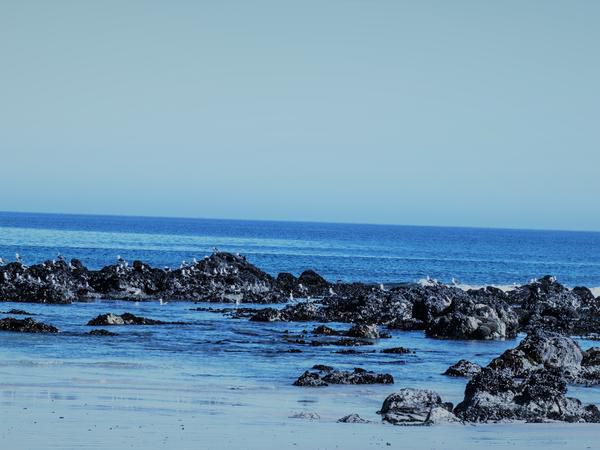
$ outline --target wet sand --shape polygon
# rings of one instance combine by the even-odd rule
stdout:
[[[349,386],[314,390],[272,385],[260,386],[250,382],[245,385],[231,384],[228,379],[209,381],[203,377],[193,384],[186,384],[170,378],[158,379],[152,368],[122,364],[79,364],[64,366],[60,363],[24,361],[9,365],[5,359],[0,374],[2,380],[0,403],[0,440],[2,447],[19,450],[38,449],[200,449],[352,449],[381,448],[440,449],[518,448],[523,449],[566,449],[597,448],[600,426],[571,424],[523,424],[445,425],[429,427],[399,427],[381,423],[375,411],[381,397],[380,388]],[[343,414],[355,412],[374,422],[366,424],[335,423]],[[296,419],[288,417],[300,411],[315,411],[321,416],[319,420]]]
[[[392,332],[392,338],[380,340],[360,354],[343,356],[330,347],[299,346],[285,342],[285,329],[296,334],[313,327],[314,323],[260,323],[225,318],[218,314],[190,310],[199,305],[173,302],[163,307],[157,303],[93,302],[68,305],[25,305],[35,318],[57,325],[62,332],[51,336],[3,332],[0,337],[0,448],[13,450],[38,449],[272,449],[365,449],[369,448],[458,449],[502,448],[545,449],[597,448],[600,425],[530,424],[447,425],[427,427],[399,427],[382,423],[377,412],[386,396],[406,386],[437,390],[445,401],[460,402],[467,381],[440,375],[449,365],[464,357],[483,364],[519,341],[454,341],[427,339],[422,332]],[[291,383],[305,370],[318,363],[344,368],[361,367],[395,376],[395,385],[331,386],[324,388],[298,388]],[[151,318],[191,321],[191,326],[113,327],[118,336],[103,337],[89,336],[86,321],[102,312],[126,310]],[[600,403],[600,389],[569,386],[569,394],[587,402]],[[416,350],[412,355],[381,354],[381,349],[400,345]],[[367,424],[336,423],[338,419],[353,412],[372,422]],[[321,419],[312,421],[289,417],[299,413],[317,413]],[[302,348],[302,353],[286,353],[292,347]],[[580,342],[585,349],[597,343]],[[20,305],[5,303],[6,310]]]

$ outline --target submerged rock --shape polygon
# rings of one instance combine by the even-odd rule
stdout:
[[[102,314],[91,320],[86,324],[89,326],[106,326],[129,325],[159,325],[168,324],[174,322],[167,322],[136,316],[130,313],[125,313],[118,315],[111,313],[106,314]]]
[[[317,365],[313,367],[314,372],[306,371],[293,383],[295,386],[312,387],[317,387],[326,386],[329,384],[352,384],[356,385],[363,384],[393,384],[393,377],[389,374],[377,374],[361,368],[356,368],[352,371],[344,371],[336,370],[329,366]]]
[[[114,333],[107,330],[101,329],[96,329],[89,331],[88,335],[99,336],[117,336],[117,333]]]
[[[434,391],[419,389],[405,388],[388,396],[383,403],[381,410],[378,413],[382,415],[382,420],[397,425],[429,425],[439,423],[458,422],[459,420],[452,412],[452,404],[442,402],[441,397]]]
[[[472,362],[465,359],[461,359],[456,363],[448,368],[443,374],[446,375],[456,377],[467,377],[469,378],[474,376],[480,372],[482,368],[477,364]]]
[[[357,423],[361,424],[370,423],[370,421],[362,418],[357,414],[352,414],[345,416],[337,420],[338,423]]]
[[[11,309],[11,310],[3,312],[1,312],[2,314],[17,315],[21,315],[32,316],[37,314],[30,313],[24,310],[18,309]]]
[[[414,354],[415,352],[410,349],[403,347],[394,347],[392,348],[388,348],[381,350],[381,353],[390,354]]]
[[[312,411],[303,411],[301,412],[295,413],[289,416],[289,418],[299,419],[310,420],[319,420],[321,416],[317,413]]]
[[[8,317],[9,318],[0,319],[0,330],[3,331],[17,332],[32,333],[57,333],[59,330],[55,327],[51,325],[36,321],[30,318],[24,319],[19,319]]]
[[[324,325],[320,325],[312,330],[312,333],[316,335],[334,336],[338,336],[344,333]]]

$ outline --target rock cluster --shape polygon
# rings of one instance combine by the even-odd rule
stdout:
[[[291,298],[303,300],[283,307],[231,312],[231,316],[248,317],[254,321],[338,322],[353,323],[356,327],[348,332],[350,337],[375,339],[384,335],[371,333],[371,325],[383,325],[390,329],[424,330],[429,337],[456,339],[512,339],[521,331],[545,330],[573,334],[591,334],[600,329],[600,298],[595,298],[589,289],[582,287],[567,289],[549,275],[507,292],[493,287],[467,290],[434,282],[401,285],[388,289],[381,286],[359,283],[330,283],[313,270],[306,270],[298,277],[285,272],[273,277],[248,262],[245,257],[218,251],[200,261],[185,263],[175,270],[154,268],[141,261],[134,261],[131,265],[122,259],[99,270],[89,270],[77,259],[67,263],[63,258],[30,266],[18,261],[0,266],[0,300],[60,303],[97,298],[114,299],[164,299],[238,303],[285,303]]]
[[[155,268],[141,261],[134,261],[131,265],[124,260],[119,258],[116,264],[110,265],[98,270],[87,269],[79,260],[72,260],[68,263],[62,258],[26,267],[22,262],[14,262],[0,266],[0,299],[4,301],[15,301],[49,303],[69,303],[73,301],[98,298],[113,299],[156,299],[163,298],[201,301],[238,303],[243,302],[272,303],[286,301],[290,293],[283,290],[274,278],[248,262],[245,257],[223,252],[218,252],[200,261],[192,263],[182,263],[181,267],[172,270]]]
[[[552,277],[548,276],[508,292],[492,287],[467,290],[432,282],[422,285],[402,285],[391,289],[361,284],[331,284],[328,291],[321,296],[280,308],[266,308],[248,313],[251,321],[342,322],[366,325],[383,325],[390,329],[413,330],[424,330],[429,337],[453,339],[503,339],[514,338],[519,332],[540,329],[565,333],[591,334],[600,329],[600,298],[594,298],[589,289],[580,287],[568,290]],[[322,334],[335,331],[321,326]]]
[[[577,399],[566,397],[567,387],[566,380],[559,369],[537,369],[532,371],[521,381],[517,380],[504,371],[485,368],[468,383],[465,392],[465,398],[454,410],[457,417],[469,422],[523,421],[532,422],[555,421],[600,423],[600,412],[596,406],[592,405],[585,406]]]
[[[435,392],[421,389],[405,388],[388,396],[385,400],[379,413],[384,421],[397,425],[428,425],[447,422],[458,422],[459,420],[452,412],[453,407],[452,403],[444,403],[439,395]]]
[[[314,365],[312,371],[306,371],[293,383],[295,386],[310,387],[317,387],[328,386],[328,384],[350,384],[354,385],[371,384],[393,384],[395,379],[389,374],[377,374],[361,368],[356,368],[352,371],[344,371],[336,370],[332,367],[323,365]]]
[[[36,321],[30,318],[20,319],[10,317],[6,318],[0,319],[0,331],[22,332],[27,333],[57,333],[59,330],[55,327],[51,325]]]
[[[443,413],[438,421],[449,421],[460,420],[469,423],[514,421],[525,422],[542,422],[551,421],[600,423],[600,412],[595,405],[584,405],[577,399],[566,396],[568,383],[600,384],[600,348],[593,347],[583,352],[571,338],[559,333],[538,330],[531,333],[515,348],[508,350],[493,360],[484,368],[466,360],[461,360],[446,371],[445,375],[472,377],[466,387],[464,400],[452,410],[453,416]],[[407,394],[400,391],[402,395],[394,394],[387,399],[382,408],[383,419],[395,423],[407,424],[414,415],[418,416],[417,423],[435,423],[435,421],[423,419],[432,405],[440,408],[441,400],[433,394],[409,395],[410,402],[404,400]],[[416,408],[413,403],[420,405]]]

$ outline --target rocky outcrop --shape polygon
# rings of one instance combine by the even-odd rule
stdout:
[[[557,369],[539,369],[530,371],[523,381],[519,381],[512,377],[506,371],[489,368],[484,368],[479,374],[475,375],[467,385],[464,400],[453,410],[456,416],[467,422],[490,422],[513,421],[539,422],[550,421],[577,422],[600,422],[600,412],[596,406],[592,405],[585,406],[577,399],[566,397],[567,383],[561,371]]]
[[[450,305],[437,316],[431,319],[425,333],[431,337],[461,339],[499,339],[514,338],[517,334],[519,327],[518,316],[504,300],[504,292],[496,290],[483,289],[468,292],[466,297],[461,296],[453,299]]]
[[[337,322],[354,324],[347,337],[375,339],[385,337],[385,333],[374,329],[374,325],[400,330],[425,330],[429,337],[455,339],[511,339],[520,331],[546,330],[570,334],[588,335],[600,329],[600,301],[586,287],[566,288],[549,275],[506,293],[493,287],[465,291],[457,287],[430,281],[420,284],[406,284],[387,289],[383,286],[363,283],[330,283],[313,270],[307,270],[298,277],[288,273],[280,273],[276,278],[249,263],[244,256],[218,251],[200,261],[184,262],[177,269],[160,269],[138,260],[130,264],[122,259],[99,270],[90,270],[77,260],[67,261],[63,258],[26,267],[21,261],[0,265],[0,301],[21,301],[51,303],[65,303],[98,298],[136,300],[162,299],[236,303],[283,303],[292,298],[296,301],[282,308],[267,308],[260,310],[237,309],[226,313],[232,317],[247,317],[254,321]]]
[[[355,385],[370,384],[393,384],[394,381],[392,376],[388,374],[377,374],[361,368],[356,368],[352,371],[340,371],[328,366],[320,365],[313,366],[313,371],[306,371],[293,383],[295,386],[310,387],[321,387],[330,384],[351,384]]]
[[[57,333],[59,330],[55,327],[51,325],[36,321],[30,318],[20,319],[9,317],[8,318],[0,319],[0,331],[20,332],[27,333]]]
[[[600,324],[600,298],[595,298],[589,289],[582,287],[577,287],[571,290],[563,286],[554,277],[546,275],[539,280],[535,280],[508,293],[509,302],[517,308],[520,314],[522,327],[528,331],[543,329],[568,334],[585,334],[598,331]]]
[[[444,373],[444,375],[456,377],[465,377],[470,378],[474,376],[480,372],[482,368],[477,364],[472,362],[465,359],[461,359],[456,363],[448,368]]]
[[[383,403],[381,410],[378,413],[382,415],[382,420],[397,425],[430,425],[440,423],[444,423],[459,422],[459,420],[452,412],[452,403],[444,403],[439,395],[434,391],[419,389],[405,388],[388,396]]]
[[[321,298],[289,305],[281,309],[270,308],[254,312],[251,316],[251,320],[260,321],[296,321],[341,322],[354,323],[356,327],[383,325],[389,328],[406,330],[425,329],[428,336],[440,338],[463,339],[499,339],[514,338],[519,330],[519,316],[508,302],[509,298],[503,291],[491,287],[477,290],[465,291],[461,289],[432,282],[426,285],[406,285],[387,290],[381,287],[354,284],[350,285],[333,284],[328,294]],[[336,330],[324,326],[316,330],[320,333],[339,334]]]
[[[46,303],[68,303],[73,301],[98,298],[143,300],[164,298],[216,302],[247,303],[271,303],[287,301],[290,292],[285,292],[274,278],[251,264],[243,256],[222,252],[218,252],[198,262],[184,263],[177,269],[162,269],[154,268],[141,261],[134,261],[132,265],[120,258],[113,264],[98,270],[88,270],[79,260],[72,260],[69,264],[62,258],[30,266],[17,262],[0,266],[0,299],[7,301],[22,301]]]
[[[581,368],[583,355],[578,345],[570,337],[557,333],[539,330],[529,334],[516,348],[508,350],[490,363],[488,367],[496,370],[500,370],[513,377],[526,377],[530,372],[540,369],[557,369],[563,372],[568,379],[575,379]]]

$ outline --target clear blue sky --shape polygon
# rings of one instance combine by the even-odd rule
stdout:
[[[67,1],[20,1],[0,2],[0,210],[269,219],[600,230],[600,1],[356,1]]]

